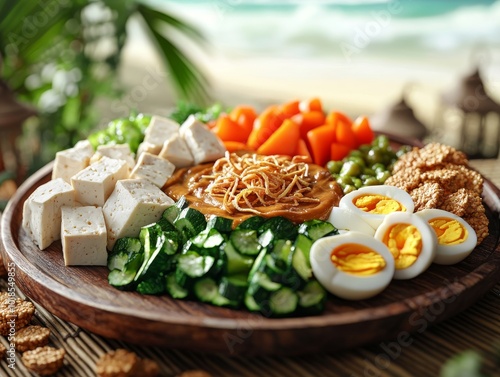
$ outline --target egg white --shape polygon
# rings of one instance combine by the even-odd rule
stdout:
[[[372,236],[375,234],[375,229],[365,222],[361,216],[346,208],[333,207],[328,220],[333,226],[339,230],[356,231]]]
[[[415,213],[420,217],[429,223],[432,219],[439,218],[449,218],[457,221],[468,231],[468,237],[463,243],[452,245],[438,243],[434,263],[444,265],[449,265],[457,263],[463,260],[470,254],[477,244],[477,235],[473,228],[462,218],[448,211],[437,209],[426,209]]]
[[[318,281],[331,293],[341,298],[349,300],[359,300],[372,297],[380,293],[388,286],[392,279],[395,271],[395,265],[393,256],[385,245],[381,242],[368,235],[358,232],[347,232],[340,235],[321,238],[312,245],[310,256],[310,260],[313,272]],[[348,243],[356,243],[368,247],[382,256],[386,263],[385,269],[375,274],[366,276],[359,276],[342,271],[337,268],[331,260],[331,254],[334,249],[341,245]]]
[[[422,246],[420,254],[414,263],[408,267],[403,269],[395,269],[394,279],[404,280],[405,279],[411,279],[419,275],[427,269],[435,259],[437,244],[437,238],[435,232],[425,220],[415,214],[406,212],[393,212],[393,213],[386,215],[383,221],[378,228],[374,237],[381,242],[382,242],[387,231],[393,226],[400,224],[410,224],[416,227],[420,233],[422,238]]]
[[[339,207],[341,208],[345,208],[353,212],[359,216],[366,222],[375,229],[379,226],[387,215],[385,214],[379,214],[367,213],[356,206],[353,202],[357,197],[364,195],[382,195],[395,200],[402,204],[406,209],[406,213],[413,213],[414,209],[414,202],[410,195],[405,191],[396,187],[387,185],[380,185],[378,186],[368,186],[360,188],[347,194],[340,200]]]

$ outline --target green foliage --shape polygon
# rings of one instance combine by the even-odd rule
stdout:
[[[85,0],[49,0],[43,3],[35,1],[21,0],[0,2],[0,52],[3,57],[3,70],[2,75],[21,99],[38,107],[39,115],[35,130],[29,131],[38,138],[33,155],[32,171],[52,159],[56,151],[72,146],[77,141],[84,138],[99,125],[99,115],[96,109],[96,103],[103,98],[116,99],[124,93],[118,84],[117,71],[120,62],[121,52],[127,38],[127,21],[136,14],[141,16],[165,60],[166,66],[180,98],[202,104],[208,99],[206,92],[207,80],[189,59],[171,40],[169,30],[181,33],[200,42],[204,41],[198,31],[180,20],[152,8],[138,0],[103,0],[99,1]]]

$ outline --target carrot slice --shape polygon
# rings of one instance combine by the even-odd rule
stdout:
[[[264,143],[281,125],[285,119],[283,114],[280,110],[278,106],[274,105],[269,107],[260,114],[255,121],[253,129],[249,135],[247,144],[253,149],[256,149]]]
[[[334,161],[339,161],[346,157],[352,149],[347,145],[341,143],[337,143],[335,142],[331,144],[330,157],[330,159]]]
[[[246,142],[250,132],[248,132],[231,119],[227,114],[223,114],[218,117],[215,127],[211,130],[223,141],[229,141]]]
[[[336,124],[335,129],[335,134],[336,142],[349,146],[352,149],[357,148],[358,144],[356,137],[352,129],[351,130],[351,125],[341,121]]]
[[[299,107],[299,108],[301,112],[317,111],[323,111],[322,103],[320,99],[315,97],[308,100],[304,100],[300,102]]]
[[[331,152],[331,145],[335,140],[335,128],[330,125],[323,125],[312,130],[307,133],[307,140],[308,140],[314,163],[318,165],[323,166],[329,161]]]
[[[300,138],[297,145],[297,149],[294,154],[294,155],[307,157],[306,162],[312,163],[313,161],[312,157],[309,151],[306,143],[305,140],[301,139]]]
[[[230,153],[234,152],[243,151],[249,151],[251,150],[248,146],[247,144],[241,142],[233,141],[223,141],[223,143],[226,148]]]
[[[234,107],[231,111],[229,115],[230,118],[244,129],[248,130],[248,135],[252,131],[254,122],[257,117],[257,113],[255,111],[253,107],[242,105]]]
[[[286,103],[281,106],[281,110],[285,117],[289,118],[299,113],[300,113],[299,106],[299,102],[298,100],[294,100]]]
[[[307,137],[307,133],[311,130],[317,127],[321,126],[325,124],[325,116],[323,112],[319,111],[310,111],[294,115],[291,119],[298,123],[300,127],[301,138],[306,139]]]
[[[278,129],[257,149],[257,154],[271,155],[275,154],[293,156],[297,148],[297,145],[300,138],[300,132],[298,124],[287,118]]]
[[[365,116],[359,116],[353,123],[351,128],[355,135],[357,141],[359,145],[364,144],[368,144],[372,142],[374,138],[374,133],[370,126],[369,119]]]
[[[326,123],[329,124],[334,125],[338,122],[342,122],[347,124],[350,125],[352,124],[352,120],[345,114],[341,112],[336,111],[332,111],[327,115],[326,119]]]

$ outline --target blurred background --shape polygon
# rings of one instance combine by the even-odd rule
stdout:
[[[244,103],[261,110],[270,104],[319,96],[327,110],[337,109],[353,116],[364,114],[372,116],[374,128],[421,139],[442,141],[466,150],[471,157],[494,158],[498,156],[500,111],[500,0],[433,1],[429,0],[360,1],[284,0],[153,0],[50,0],[43,2],[5,1],[0,6],[0,52],[2,56],[0,116],[2,182],[13,179],[19,182],[53,158],[56,151],[67,148],[113,119],[135,111],[166,115],[181,100],[204,107],[219,101],[226,107]],[[466,126],[477,131],[484,142],[471,141]]]

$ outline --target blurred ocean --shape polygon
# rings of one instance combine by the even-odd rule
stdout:
[[[500,103],[500,0],[399,0],[391,1],[251,0],[151,0],[153,4],[174,14],[197,27],[207,38],[209,47],[201,48],[188,39],[179,36],[179,44],[204,70],[211,79],[213,96],[231,106],[241,101],[261,105],[297,98],[320,96],[327,106],[339,108],[349,113],[372,113],[399,99],[405,89],[411,86],[410,100],[423,121],[432,122],[441,91],[452,87],[460,77],[480,64],[488,89]],[[137,67],[143,67],[145,62],[160,61],[147,44],[147,38],[139,32],[133,34],[128,51],[129,61],[137,61]]]
[[[388,1],[355,1],[228,0],[205,1],[199,0],[178,0],[168,1],[157,0],[156,4],[174,11],[184,18],[191,21],[207,34],[214,47],[226,54],[261,54],[290,57],[333,56],[346,57],[345,49],[350,45],[361,50],[366,54],[385,57],[405,55],[416,56],[422,53],[445,52],[475,48],[500,46],[500,1],[488,0],[458,0],[454,1],[412,0]]]

